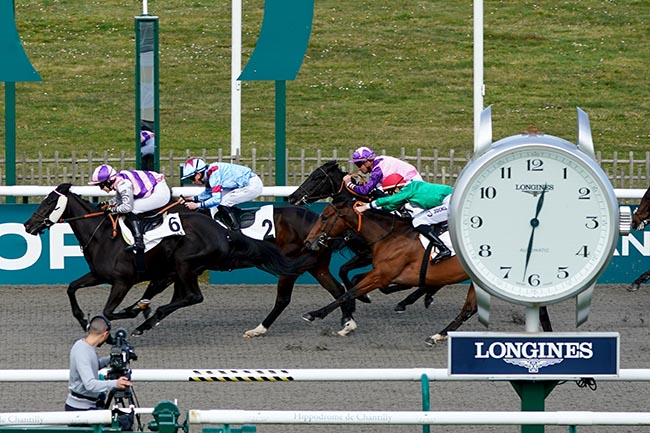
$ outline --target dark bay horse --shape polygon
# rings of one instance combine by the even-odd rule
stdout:
[[[111,291],[103,313],[110,319],[134,317],[143,309],[135,304],[118,313],[114,311],[134,284],[143,281],[151,281],[143,297],[149,299],[166,288],[169,284],[175,283],[171,303],[158,308],[155,314],[138,327],[134,333],[138,334],[151,328],[176,309],[201,302],[203,298],[198,285],[198,276],[205,270],[228,270],[250,267],[258,267],[279,276],[277,300],[272,311],[257,329],[264,325],[266,330],[289,303],[294,282],[302,272],[323,272],[320,266],[328,266],[329,252],[301,256],[299,260],[290,259],[282,253],[298,255],[309,228],[318,216],[299,207],[285,212],[278,218],[282,224],[289,224],[293,228],[285,231],[286,240],[292,236],[299,236],[292,247],[283,244],[282,249],[270,242],[253,240],[237,232],[231,232],[204,214],[184,210],[180,216],[186,235],[166,238],[144,256],[145,273],[136,272],[134,254],[124,251],[126,244],[119,237],[115,237],[110,217],[98,211],[97,207],[70,191],[71,184],[62,184],[49,194],[25,225],[27,233],[39,234],[61,219],[69,223],[83,251],[91,272],[70,283],[67,291],[74,316],[85,330],[86,319],[76,299],[76,291],[80,288],[106,283],[111,284]],[[344,293],[344,288],[330,275],[332,282],[327,288],[336,299]],[[319,281],[327,281],[326,277],[320,276]],[[319,258],[327,263],[320,265]]]
[[[638,206],[632,216],[631,227],[635,230],[643,231],[650,221],[650,188],[648,188],[644,194]],[[628,291],[639,291],[640,285],[650,280],[650,269],[640,275],[628,288]]]
[[[343,179],[348,173],[342,170],[336,161],[331,161],[322,165],[312,172],[304,182],[288,198],[291,204],[308,204],[324,198],[334,198],[342,195],[350,198],[355,197],[344,186]],[[346,244],[355,255],[347,262],[342,265],[339,270],[339,275],[347,290],[354,286],[354,282],[349,278],[349,274],[352,270],[362,268],[372,264],[371,250],[365,242],[350,230],[345,233]],[[432,297],[422,288],[418,288],[395,306],[395,311],[402,312],[425,294],[425,306],[428,307],[432,301]],[[387,294],[411,288],[411,286],[397,285],[380,288],[381,292]]]
[[[373,269],[369,272],[349,291],[342,297],[322,308],[305,314],[302,318],[311,321],[317,318],[324,318],[346,300],[395,283],[411,286],[419,285],[433,295],[444,286],[463,282],[469,279],[456,255],[433,265],[424,256],[424,249],[418,238],[419,234],[413,228],[410,219],[399,217],[391,213],[372,210],[367,211],[361,215],[353,210],[353,201],[347,198],[338,197],[323,211],[318,222],[312,229],[307,239],[309,246],[315,250],[331,236],[337,236],[345,230],[351,229],[357,232],[371,247],[373,260]],[[456,318],[441,331],[427,338],[426,342],[431,345],[438,341],[446,339],[448,332],[456,330],[467,320],[477,312],[477,302],[474,286],[470,283],[465,302]],[[544,330],[551,330],[550,323],[544,307],[540,311],[540,319]]]

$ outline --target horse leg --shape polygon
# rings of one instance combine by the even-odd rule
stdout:
[[[148,318],[151,312],[151,307],[150,303],[153,298],[164,291],[173,281],[173,276],[170,275],[162,279],[150,281],[145,291],[140,300],[137,301],[133,304],[125,308],[117,314],[124,318],[135,318],[141,311],[145,318]]]
[[[106,281],[97,277],[91,272],[86,274],[70,283],[67,289],[67,295],[68,295],[73,315],[77,320],[85,332],[88,323],[80,307],[76,297],[76,291],[81,288],[94,286],[105,282]]]
[[[460,312],[454,320],[446,327],[438,333],[430,336],[425,340],[426,344],[433,346],[439,341],[443,341],[447,339],[447,335],[449,331],[454,331],[457,329],[466,321],[476,313],[478,309],[477,304],[476,295],[473,284],[470,284],[467,294],[465,302]]]
[[[179,273],[175,279],[174,284],[174,293],[170,303],[159,307],[154,314],[135,329],[131,334],[136,336],[144,333],[144,331],[149,330],[158,325],[162,319],[178,309],[203,302],[203,297],[198,282],[198,276],[189,270],[183,274]]]
[[[262,322],[256,328],[246,331],[242,336],[246,338],[252,338],[264,335],[268,330],[269,328],[290,303],[292,294],[297,276],[279,276],[276,288],[276,296],[275,303],[272,310]]]
[[[334,310],[345,303],[371,291],[387,284],[381,281],[381,275],[375,270],[371,270],[351,291],[347,291],[333,302],[320,309],[303,314],[303,319],[310,322],[316,319],[323,319]]]
[[[650,270],[648,270],[640,275],[633,283],[631,283],[627,290],[631,292],[632,292],[636,291],[640,289],[640,285],[650,280]]]
[[[552,332],[552,328],[549,314],[548,313],[546,305],[539,308],[539,316],[541,325],[544,332]]]
[[[426,294],[428,298],[425,298],[425,307],[427,308],[431,305],[433,298],[431,293],[429,293],[429,289],[425,287],[420,287],[416,289],[404,299],[395,306],[394,311],[401,313],[405,311],[407,306],[411,305],[424,295]],[[435,290],[439,290],[439,287]]]
[[[354,285],[349,278],[348,275],[352,270],[361,268],[372,264],[372,259],[368,257],[364,257],[357,255],[351,259],[346,262],[341,266],[339,270],[338,275],[342,282],[346,290],[350,290]],[[363,295],[356,299],[362,302],[367,303],[371,302],[370,298],[367,295]]]
[[[335,300],[340,298],[345,294],[351,292],[345,290],[345,288],[333,277],[329,271],[329,267],[325,265],[325,262],[320,262],[318,267],[309,271],[332,296]],[[353,314],[356,308],[355,302],[355,298],[351,298],[341,303],[340,305],[342,314],[341,321],[342,329],[336,332],[339,336],[345,336],[356,330],[358,326],[353,316]]]
[[[119,282],[112,285],[110,290],[109,297],[104,307],[103,313],[106,318],[110,320],[116,320],[120,319],[129,318],[130,317],[126,315],[121,313],[115,313],[114,310],[118,307],[125,297],[132,285],[124,282]]]

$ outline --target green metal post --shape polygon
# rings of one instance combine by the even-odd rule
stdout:
[[[16,185],[16,91],[15,82],[5,82],[5,161],[6,185]],[[11,196],[6,196],[6,203],[16,203],[15,197]]]
[[[422,411],[430,411],[430,392],[428,376],[426,374],[422,374],[421,377],[422,401]],[[430,433],[430,425],[423,425],[423,433]]]
[[[136,169],[141,169],[142,165],[141,144],[141,137],[140,133],[141,129],[141,68],[140,52],[141,40],[141,35],[139,23],[140,23],[139,17],[136,16],[134,21],[135,37],[135,107],[135,149]]]
[[[6,185],[16,185],[16,96],[15,83],[26,81],[42,81],[40,76],[31,64],[22,46],[17,30],[15,19],[15,1],[0,0],[0,57],[4,63],[0,71],[0,82],[5,82],[5,163]],[[16,203],[15,197],[7,197],[6,203]]]
[[[172,401],[166,400],[160,402],[156,405],[152,414],[155,420],[149,422],[148,427],[151,431],[155,431],[159,433],[175,433],[184,426],[181,426],[178,422],[180,411]]]
[[[513,387],[521,399],[521,411],[545,411],[545,399],[555,387],[559,381],[531,381],[519,380],[510,382]],[[521,430],[522,433],[544,433],[544,425],[522,425]]]
[[[276,144],[275,148],[276,162],[276,173],[275,180],[276,186],[285,186],[287,182],[286,165],[286,80],[276,80],[276,98],[275,102],[276,120],[275,124]]]
[[[140,134],[142,118],[142,96],[141,87],[142,83],[141,68],[142,30],[143,26],[152,26],[153,34],[152,33],[153,69],[152,73],[153,77],[152,85],[153,87],[153,132],[155,136],[154,171],[160,171],[160,129],[159,74],[159,20],[158,16],[143,15],[135,17],[135,70],[135,129],[136,151],[136,168],[141,169],[142,165]]]

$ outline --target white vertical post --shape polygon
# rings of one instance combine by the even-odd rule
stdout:
[[[148,0],[143,0],[143,10],[142,14],[144,15],[148,15]]]
[[[483,80],[483,17],[484,13],[483,8],[483,0],[474,0],[473,6],[474,24],[474,45],[473,49],[474,57],[474,130],[474,150],[478,150],[479,139],[478,135],[479,133],[480,117],[483,110],[483,99],[485,91]]]
[[[231,156],[238,155],[241,151],[241,83],[238,79],[241,73],[241,51],[242,39],[241,35],[242,19],[242,0],[232,0],[232,30],[231,28],[232,42],[231,71]]]
[[[525,318],[526,332],[539,332],[540,325],[539,314],[540,307],[536,305],[537,306],[526,306]]]

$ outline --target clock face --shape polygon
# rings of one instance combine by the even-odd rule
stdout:
[[[464,171],[456,185],[452,198],[450,218],[450,231],[459,257],[473,280],[490,293],[509,301],[526,304],[550,304],[574,296],[595,282],[609,260],[614,249],[618,223],[617,202],[606,176],[597,164],[577,150],[575,145],[555,137],[546,136],[541,140],[537,137],[528,137],[528,142],[522,144],[521,139],[495,147],[477,159]]]

